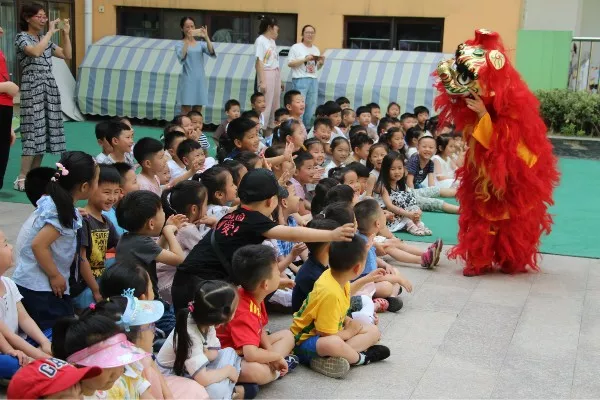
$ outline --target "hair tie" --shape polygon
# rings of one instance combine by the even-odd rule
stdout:
[[[322,211],[317,215],[323,216],[325,219],[326,215],[324,210]]]
[[[194,312],[194,301],[190,301],[188,304],[188,311],[190,312]]]
[[[51,179],[52,182],[57,182],[58,179],[62,176],[67,176],[69,173],[68,169],[67,169],[60,163],[56,163],[57,170],[54,175]]]
[[[94,303],[90,303],[89,308],[91,310],[95,310],[96,306],[96,304]]]

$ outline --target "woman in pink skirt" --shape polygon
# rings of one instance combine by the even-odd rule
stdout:
[[[265,127],[268,131],[266,136],[270,135],[270,130],[274,129],[274,113],[280,106],[280,99],[282,88],[279,65],[279,57],[275,41],[278,37],[279,27],[275,18],[271,16],[262,16],[259,28],[260,34],[255,42],[256,65],[255,63],[259,91],[264,94],[265,98],[266,107],[263,113]]]

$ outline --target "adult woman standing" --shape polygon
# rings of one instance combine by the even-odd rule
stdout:
[[[312,25],[305,25],[302,29],[302,33],[301,42],[293,45],[290,50],[288,56],[288,66],[291,67],[293,88],[301,92],[305,100],[305,111],[303,115],[303,122],[306,127],[309,127],[317,106],[318,88],[318,80],[317,73],[322,67],[324,63],[324,57],[320,56],[320,51],[313,43],[315,38],[316,30]]]
[[[31,4],[22,6],[20,17],[20,32],[15,39],[18,60],[22,69],[20,114],[21,118],[22,156],[20,173],[14,183],[14,189],[24,191],[24,179],[29,170],[40,166],[44,153],[61,154],[66,150],[60,95],[56,82],[52,74],[52,56],[70,61],[72,55],[71,42],[69,37],[70,27],[68,20],[55,20],[50,22],[48,32],[42,37],[41,33],[48,21],[45,11],[41,5]],[[64,46],[60,47],[51,41],[52,34],[62,31],[62,39]]]
[[[3,181],[9,157],[10,147],[14,144],[16,136],[12,128],[13,106],[13,98],[18,94],[19,88],[15,83],[11,82],[8,71],[5,56],[0,49],[0,190],[3,186]],[[0,39],[5,31],[0,26]]]
[[[276,19],[271,16],[262,16],[259,28],[259,35],[255,42],[255,47],[256,61],[255,66],[259,91],[265,95],[265,110],[263,114],[267,130],[272,130],[274,127],[274,113],[280,106],[280,100],[282,88],[279,65],[279,58],[275,41],[278,37],[279,27]]]
[[[190,17],[185,17],[181,19],[180,24],[183,39],[176,46],[176,54],[183,66],[183,70],[179,80],[177,103],[181,105],[181,114],[185,115],[193,110],[201,112],[202,106],[208,104],[208,94],[204,66],[205,61],[204,57],[205,53],[211,57],[216,57],[213,45],[208,35],[206,26],[196,29],[194,19]],[[194,35],[204,40],[202,41],[195,41]]]

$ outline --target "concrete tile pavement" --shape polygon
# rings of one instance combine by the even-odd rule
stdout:
[[[600,398],[600,386],[597,375],[600,364],[600,260],[543,255],[541,273],[514,276],[494,275],[472,278],[462,278],[460,266],[444,258],[438,269],[430,271],[396,264],[400,271],[413,282],[413,294],[403,294],[405,306],[398,314],[381,314],[382,343],[390,347],[392,355],[387,361],[364,367],[353,368],[344,380],[329,379],[303,367],[262,389],[259,398],[495,398]],[[0,227],[14,245],[21,224],[32,210],[30,205],[0,203]],[[287,329],[290,316],[270,315],[270,330]]]

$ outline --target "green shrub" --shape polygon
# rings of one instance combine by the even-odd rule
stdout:
[[[558,89],[549,91],[543,90],[537,91],[536,94],[540,102],[540,112],[549,129],[556,133],[571,136],[600,136],[600,95],[585,92]]]

